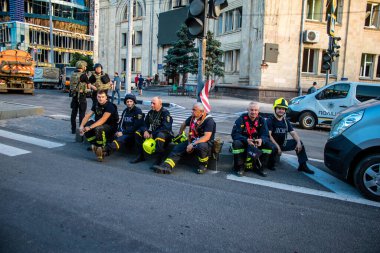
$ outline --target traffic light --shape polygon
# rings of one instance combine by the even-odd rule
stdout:
[[[336,58],[340,56],[339,51],[340,45],[337,43],[342,39],[339,37],[332,37],[332,45],[331,49],[332,49],[331,51],[332,61],[334,61],[336,56]]]
[[[325,52],[322,57],[322,69],[326,71],[330,70],[331,68],[331,64],[332,58],[331,54],[328,49],[328,51]]]
[[[228,5],[228,4],[227,0],[209,0],[208,3],[209,3],[208,14],[208,18],[214,19],[218,19],[218,18],[220,14],[222,9],[226,8]]]
[[[205,16],[205,0],[190,0],[188,15],[187,20],[186,18],[185,23],[188,28],[190,34],[194,36],[196,36],[203,35]]]

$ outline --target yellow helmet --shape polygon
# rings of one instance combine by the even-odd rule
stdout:
[[[153,154],[155,152],[156,144],[155,140],[151,138],[149,138],[144,141],[143,146],[144,151],[148,154]]]
[[[288,102],[283,98],[279,98],[274,102],[273,106],[274,110],[276,108],[283,108],[287,110],[288,108]]]
[[[184,131],[183,130],[182,134],[180,134],[174,137],[172,140],[173,143],[176,144],[182,143],[187,141],[187,137]]]

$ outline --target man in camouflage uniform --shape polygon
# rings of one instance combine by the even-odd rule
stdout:
[[[89,83],[88,78],[86,74],[87,62],[81,60],[76,63],[76,69],[72,75],[70,79],[70,93],[72,97],[71,106],[72,111],[71,114],[71,126],[72,134],[76,134],[76,119],[79,109],[79,124],[81,123],[85,115],[86,109],[87,109],[86,92],[89,92]]]
[[[97,92],[100,90],[105,90],[105,91],[108,96],[108,90],[111,89],[111,81],[107,73],[102,72],[102,66],[100,63],[96,63],[94,66],[95,73],[94,71],[93,75],[89,78],[89,80],[91,84],[91,89],[93,90],[92,97],[93,104],[97,104]]]

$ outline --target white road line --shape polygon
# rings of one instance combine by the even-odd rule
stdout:
[[[368,200],[363,198],[364,197],[359,198],[355,196],[343,195],[331,192],[322,191],[298,186],[291,185],[274,182],[262,180],[254,178],[246,177],[238,177],[234,175],[229,174],[226,179],[241,182],[273,188],[283,190],[300,193],[310,195],[323,197],[340,200],[354,203],[377,207],[380,207],[380,203]]]
[[[317,162],[322,163],[324,163],[324,160],[313,158],[308,158],[308,160]],[[285,155],[291,157],[298,157],[296,155],[286,154],[283,153],[283,155]]]
[[[0,136],[6,138],[27,143],[34,145],[43,147],[48,148],[54,148],[62,146],[66,145],[63,143],[61,143],[44,140],[37,138],[23,135],[14,133],[8,131],[0,130]]]
[[[30,153],[30,151],[22,149],[17,148],[3,144],[0,143],[0,154],[3,154],[9,156],[15,156]]]
[[[310,164],[307,165],[316,173],[313,175],[309,175],[311,174],[303,173],[307,176],[325,187],[330,190],[340,195],[344,195],[351,196],[358,198],[362,197],[358,191],[355,188],[348,184],[329,174],[315,167]],[[283,154],[281,158],[292,166],[296,168],[298,167],[298,162],[296,157],[291,155]]]

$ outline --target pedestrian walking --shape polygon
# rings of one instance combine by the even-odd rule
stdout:
[[[317,91],[318,90],[316,86],[317,86],[317,82],[313,82],[312,86],[308,89],[307,94],[311,94]]]
[[[120,78],[117,71],[116,73],[115,71],[115,74],[112,86],[112,92],[111,103],[115,102],[114,101],[115,92],[116,94],[117,92],[118,98],[118,103],[116,104],[120,105],[120,94],[121,82]]]
[[[142,96],[142,91],[144,83],[144,78],[142,76],[141,74],[138,80],[138,87],[139,95]]]

